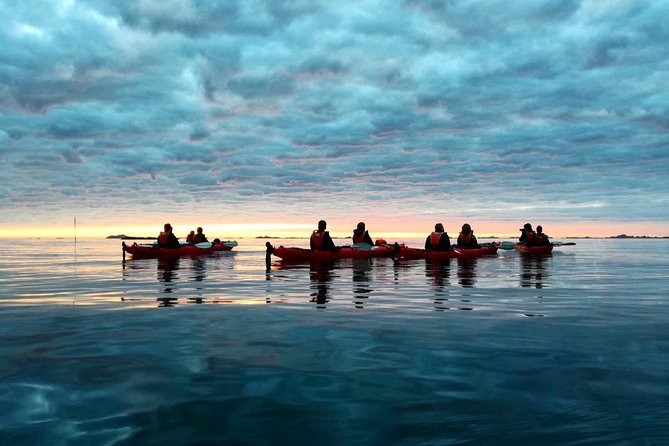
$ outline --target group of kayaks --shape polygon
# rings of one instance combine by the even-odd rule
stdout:
[[[329,260],[386,257],[405,260],[422,259],[430,259],[434,260],[456,258],[470,258],[497,254],[498,245],[494,244],[487,244],[477,248],[468,249],[456,247],[448,251],[430,251],[422,249],[409,247],[403,244],[380,244],[373,246],[362,244],[342,247],[335,251],[327,251],[281,246],[277,247],[267,246],[269,253],[284,260],[291,261]]]
[[[334,251],[315,250],[296,247],[273,246],[267,242],[267,256],[273,255],[287,261],[296,262],[318,260],[330,260],[386,257],[398,260],[410,260],[421,259],[436,260],[456,258],[474,258],[495,255],[499,249],[513,249],[523,254],[540,255],[551,254],[554,245],[532,246],[510,242],[483,243],[477,248],[464,248],[456,246],[447,251],[433,251],[411,247],[401,244],[378,243],[374,246],[366,244],[360,244],[341,247]],[[185,244],[178,248],[166,248],[160,247],[155,244],[130,244],[122,243],[123,254],[129,253],[134,259],[159,258],[173,258],[205,255],[217,252],[230,251],[239,244],[235,240],[215,243]]]
[[[403,244],[396,244],[379,243],[375,246],[363,244],[342,247],[334,251],[315,250],[295,247],[273,246],[270,243],[266,243],[268,255],[273,255],[286,261],[295,262],[318,260],[328,260],[366,258],[387,257],[397,260],[412,260],[419,259],[438,260],[456,258],[475,258],[496,255],[499,249],[514,249],[520,253],[534,255],[544,255],[552,253],[553,245],[537,246],[530,246],[519,244],[508,242],[501,243],[488,243],[482,244],[477,248],[464,248],[456,246],[446,251],[434,251],[410,247]]]

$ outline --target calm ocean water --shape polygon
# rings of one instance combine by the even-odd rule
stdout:
[[[558,247],[550,258],[528,258],[507,250],[492,258],[432,263],[421,260],[395,264],[389,259],[341,261],[327,268],[273,263],[269,272],[265,269],[264,240],[241,239],[233,252],[173,262],[134,260],[123,263],[119,240],[78,240],[75,251],[73,240],[34,239],[4,244],[0,257],[0,439],[1,445],[282,445],[419,445],[482,444],[669,445],[669,240],[576,240],[577,246]],[[276,245],[305,246],[306,240],[270,240]],[[420,247],[420,239],[406,242]]]

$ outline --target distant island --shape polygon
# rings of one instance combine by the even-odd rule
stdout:
[[[292,239],[304,239],[309,237],[286,237],[270,236],[264,235],[262,236],[257,236],[253,238],[258,239],[285,239],[283,240]],[[242,238],[244,237],[239,237]]]
[[[128,236],[124,234],[119,234],[121,235],[110,235],[105,238],[108,239],[112,239],[131,240],[152,240],[156,238],[154,237],[144,237]]]
[[[665,239],[669,238],[669,236],[648,236],[644,235],[640,236],[633,235],[619,234],[619,235],[604,237],[579,236],[573,236],[565,237],[563,238],[570,239]]]
[[[669,236],[636,236],[632,235],[620,234],[621,235],[612,236],[607,238],[622,239],[629,239],[627,238],[634,239],[664,239],[669,238]]]

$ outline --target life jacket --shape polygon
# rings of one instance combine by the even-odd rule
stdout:
[[[160,245],[167,246],[169,243],[169,233],[165,232],[160,232],[159,236],[158,237],[158,244]]]
[[[443,232],[432,232],[430,236],[430,244],[433,249],[435,249],[439,247],[439,242]]]
[[[313,248],[316,249],[323,249],[323,239],[326,232],[327,231],[321,232],[316,231],[318,230],[314,230],[311,236],[311,240]]]
[[[536,244],[540,245],[544,245],[548,244],[548,237],[546,234],[540,233],[542,234],[535,234],[535,238],[534,239]]]
[[[360,233],[354,233],[352,239],[353,237],[353,243],[355,244],[359,243],[363,243],[365,237],[366,231],[364,231]]]
[[[204,234],[198,234],[196,233],[193,238],[193,243],[196,244],[201,243],[206,241],[206,236],[205,238]]]
[[[526,231],[526,238],[525,243],[529,245],[530,244],[534,244],[537,242],[536,237],[536,233],[533,231]]]
[[[469,233],[465,234],[462,232],[460,232],[459,237],[460,240],[463,245],[469,245],[471,240],[471,235],[472,237],[473,232],[470,231]]]

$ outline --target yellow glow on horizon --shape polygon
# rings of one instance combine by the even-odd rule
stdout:
[[[669,235],[669,225],[652,222],[607,223],[583,221],[576,223],[543,223],[544,231],[553,238],[580,237],[607,237],[619,235],[662,237]],[[295,223],[255,223],[201,224],[208,238],[232,239],[265,236],[283,238],[308,238],[311,232],[316,226],[315,221],[309,224]],[[433,223],[401,220],[397,221],[385,220],[381,222],[368,222],[367,227],[373,239],[383,238],[389,241],[425,237],[433,228]],[[76,238],[105,238],[110,235],[118,235],[123,234],[136,237],[156,237],[162,229],[162,225],[94,225],[79,223],[76,228]],[[68,225],[49,226],[33,224],[20,226],[0,227],[0,238],[75,238],[75,224]],[[517,238],[519,233],[518,228],[525,222],[471,221],[472,226],[477,237]],[[351,237],[353,225],[349,222],[328,221],[328,229],[333,237],[340,238]],[[182,239],[196,227],[172,223],[176,236]],[[458,236],[459,226],[444,220],[447,232],[453,238]]]
[[[48,227],[37,225],[29,225],[0,228],[0,238],[75,238],[105,238],[111,235],[124,235],[136,237],[156,237],[162,229],[162,225],[157,226],[137,225],[111,226],[97,226],[78,224],[75,229],[74,223],[70,226],[54,226]],[[278,223],[274,224],[264,223],[235,223],[231,224],[220,224],[202,225],[204,232],[208,238],[233,238],[238,237],[245,238],[261,236],[300,237],[309,235],[313,225],[307,224]],[[173,224],[173,230],[176,236],[184,239],[191,230],[195,230],[197,227]]]

